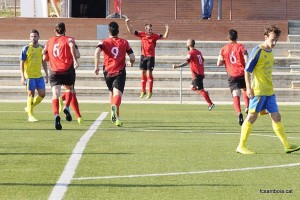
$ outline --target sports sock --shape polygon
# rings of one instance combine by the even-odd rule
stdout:
[[[239,113],[241,112],[240,99],[240,97],[238,96],[234,96],[233,99],[233,105],[236,112]]]
[[[59,99],[52,99],[52,106],[54,115],[59,115]]]
[[[152,93],[153,85],[153,77],[154,76],[150,75],[148,77],[148,85],[149,93]]]
[[[117,116],[118,118],[120,114],[119,109],[121,102],[121,96],[119,95],[117,95],[113,97],[113,101],[112,105],[116,105],[117,109]]]
[[[76,93],[72,93],[72,95],[71,106],[75,113],[77,118],[81,117],[80,111],[79,109],[79,105],[77,100]]]
[[[246,108],[249,108],[249,99],[245,90],[242,90],[243,98],[245,105]]]
[[[147,76],[144,76],[144,74],[141,78],[141,79],[142,92],[145,92],[146,90]]]
[[[289,142],[287,140],[286,134],[284,126],[281,122],[277,122],[277,123],[273,121],[272,122],[272,126],[275,133],[278,137],[282,143],[285,148],[289,148],[290,146]]]
[[[65,101],[66,99],[66,92],[64,92],[61,96],[62,100]]]
[[[34,107],[40,103],[43,99],[43,98],[38,95],[38,96],[35,97],[33,101],[33,107]]]
[[[253,124],[249,123],[248,121],[244,121],[244,122],[241,129],[241,134],[240,138],[239,147],[246,147],[246,142],[252,129]]]
[[[33,107],[32,103],[33,101],[33,97],[32,96],[28,96],[27,98],[27,102],[28,116],[32,116],[33,114]]]
[[[206,101],[209,105],[209,106],[212,105],[212,102],[209,96],[207,91],[203,90],[197,90],[197,93],[202,95]]]
[[[72,93],[70,91],[66,91],[65,94],[65,98],[66,104],[65,102],[66,107],[69,107],[71,103],[72,99]]]

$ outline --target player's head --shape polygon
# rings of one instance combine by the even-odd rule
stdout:
[[[149,34],[150,34],[154,33],[152,31],[152,24],[146,24],[145,27],[145,32]]]
[[[237,31],[233,29],[230,29],[228,33],[228,39],[232,41],[237,41],[238,35]]]
[[[188,50],[191,50],[189,49],[194,48],[195,44],[195,40],[193,39],[188,39],[186,45]]]
[[[119,27],[118,23],[114,22],[110,22],[108,26],[108,30],[111,36],[118,36],[119,32]]]
[[[39,37],[39,33],[36,29],[32,29],[30,35],[30,39],[32,43],[33,44],[34,44],[38,43]]]
[[[264,33],[265,39],[265,43],[269,48],[273,48],[276,44],[281,34],[281,30],[275,25],[270,25],[266,27]]]
[[[64,35],[66,31],[65,24],[62,22],[58,22],[55,27],[55,32],[60,35]]]

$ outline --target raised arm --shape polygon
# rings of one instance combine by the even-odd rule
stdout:
[[[130,23],[130,19],[126,18],[128,19],[125,19],[125,21],[127,28],[128,32],[132,34],[133,35],[135,35],[134,30],[131,25]]]
[[[169,31],[169,27],[167,23],[165,26],[166,30],[162,38],[164,38],[164,39],[168,37]]]

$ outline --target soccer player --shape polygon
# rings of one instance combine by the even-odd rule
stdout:
[[[54,31],[55,31],[55,36],[49,39],[46,44],[44,50],[44,54],[43,59],[45,60],[49,59],[50,67],[50,83],[52,90],[52,102],[53,110],[55,118],[55,128],[61,131],[62,127],[60,120],[59,109],[59,99],[61,91],[61,86],[64,85],[66,93],[66,103],[63,112],[65,113],[67,121],[72,121],[72,117],[70,113],[69,108],[73,96],[72,91],[75,80],[75,71],[79,66],[76,56],[75,42],[74,38],[65,35],[66,30],[65,25],[62,21],[56,24]]]
[[[186,65],[190,64],[190,69],[192,74],[192,78],[191,89],[196,92],[200,95],[202,95],[208,104],[208,109],[209,111],[213,109],[215,105],[211,100],[207,91],[205,91],[203,84],[203,79],[205,78],[204,71],[204,59],[201,52],[199,50],[195,49],[195,40],[191,39],[188,39],[186,44],[189,51],[186,61],[178,65],[173,65],[174,69],[186,66]]]
[[[45,82],[43,76],[41,72],[41,67],[42,65],[45,73],[45,79],[48,84],[48,74],[47,63],[43,59],[42,50],[43,52],[43,47],[38,43],[39,39],[39,32],[35,29],[33,29],[30,34],[30,41],[29,45],[23,47],[20,57],[20,61],[21,83],[26,86],[27,92],[27,105],[24,110],[28,113],[28,122],[34,122],[38,121],[33,115],[33,108],[41,102],[45,96]],[[38,94],[35,98],[35,91],[36,89]]]
[[[289,153],[300,150],[300,146],[295,145],[291,145],[287,140],[286,134],[284,126],[281,121],[281,116],[279,112],[273,87],[272,78],[272,70],[274,63],[274,56],[272,50],[276,44],[280,36],[281,31],[276,25],[271,25],[266,28],[264,34],[265,41],[261,44],[255,47],[250,54],[249,59],[246,65],[245,72],[245,77],[247,92],[247,94],[250,99],[249,108],[249,112],[242,126],[241,131],[240,141],[238,146],[236,150],[237,153],[246,154],[255,154],[255,152],[247,148],[246,143],[249,135],[252,129],[253,124],[256,120],[259,114],[269,114],[272,120],[272,126],[275,133],[283,144],[285,153]],[[252,85],[251,82],[251,73],[252,75]]]
[[[118,37],[119,31],[119,25],[115,22],[110,22],[108,26],[109,38],[99,42],[96,48],[95,53],[95,66],[94,71],[97,76],[99,73],[99,68],[100,54],[102,51],[104,55],[103,66],[103,72],[107,87],[110,93],[111,115],[111,120],[116,126],[120,127],[124,126],[120,119],[120,107],[122,95],[124,91],[126,76],[126,52],[130,59],[130,64],[131,68],[135,60],[135,56],[127,40],[122,39]]]
[[[76,91],[73,84],[73,87],[71,91],[72,95],[71,106],[74,111],[77,118],[77,121],[80,126],[83,122],[83,119],[80,112],[79,105],[76,94]],[[59,99],[59,114],[62,110],[64,105],[63,101],[67,100],[66,99],[66,93],[65,91]],[[77,45],[75,43],[75,54],[77,59],[81,58],[80,57],[80,53]]]
[[[164,34],[165,35],[153,33],[152,30],[152,25],[150,24],[146,24],[145,27],[145,31],[134,31],[130,23],[130,20],[127,18],[125,21],[129,33],[138,37],[141,39],[141,43],[142,49],[140,63],[140,69],[142,70],[142,74],[141,81],[142,91],[140,97],[141,98],[143,98],[146,94],[146,86],[148,81],[148,93],[146,98],[149,99],[152,97],[153,85],[154,80],[153,79],[153,75],[152,71],[154,70],[155,62],[155,53],[156,41],[160,39],[164,39],[168,37],[169,31],[169,26],[165,25],[166,30]]]
[[[246,48],[243,44],[237,43],[238,34],[236,30],[230,29],[228,35],[229,44],[228,44],[221,48],[217,62],[217,66],[221,66],[225,65],[226,70],[229,77],[228,79],[228,83],[233,99],[233,104],[238,116],[238,122],[240,126],[243,124],[243,115],[241,111],[240,101],[241,91],[243,94],[243,98],[245,103],[246,109],[246,114],[248,111],[249,103],[249,99],[246,93],[246,86],[244,74],[245,64],[248,58],[248,53]]]

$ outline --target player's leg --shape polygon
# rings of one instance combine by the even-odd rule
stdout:
[[[147,77],[147,61],[143,55],[141,55],[140,65],[141,73],[142,73],[141,76],[141,89],[142,87],[141,91],[140,98],[142,98],[146,95],[146,91]]]
[[[27,91],[27,105],[25,109],[25,110],[28,114],[28,121],[30,122],[34,122],[38,121],[33,115],[33,100],[35,95],[35,91],[36,85],[35,79],[27,79],[26,87]]]
[[[46,91],[45,93],[46,88],[44,80],[44,78],[42,77],[36,80],[36,86],[38,93],[38,94],[33,100],[33,107],[34,107],[40,103],[44,98],[46,94]]]
[[[72,94],[71,106],[75,113],[77,120],[78,124],[81,124],[83,121],[82,117],[80,112],[79,105],[74,87],[73,88],[71,92]]]
[[[243,119],[243,115],[241,111],[240,101],[241,91],[240,89],[233,89],[232,92],[233,102],[234,108],[238,116],[238,122],[241,127],[242,125],[244,120]]]
[[[148,89],[148,93],[146,98],[149,99],[152,97],[153,89],[153,85],[154,81],[153,77],[153,73],[155,62],[155,58],[153,57],[149,57],[147,63],[147,73]]]
[[[59,99],[58,99],[60,95],[61,91],[61,85],[53,85],[55,84],[54,82],[50,85],[52,86],[51,90],[52,88],[52,106],[54,115],[54,119],[55,127],[57,130],[61,130],[62,128],[62,126],[60,122],[59,107]],[[50,80],[51,82],[51,77]]]
[[[73,85],[65,85],[65,98],[66,98],[65,102],[65,106],[63,110],[63,112],[64,112],[66,116],[66,120],[68,121],[72,121],[72,117],[70,112],[69,107],[71,103],[72,99],[72,95],[71,91],[73,87]]]
[[[243,88],[242,91],[243,98],[245,105],[246,108],[245,109],[246,114],[248,114],[249,106],[249,97],[248,97],[246,92],[246,88]]]
[[[203,78],[205,77],[198,75],[197,75],[195,79],[193,79],[191,87],[193,91],[194,90],[200,95],[202,95],[205,100],[208,104],[208,109],[209,111],[213,109],[215,106],[211,100],[209,95],[208,91],[205,90],[203,84]]]

